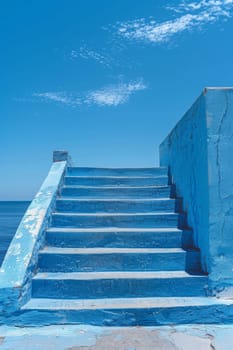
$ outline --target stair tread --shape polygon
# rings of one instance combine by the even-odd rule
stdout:
[[[92,299],[65,299],[37,298],[33,298],[26,303],[22,308],[24,310],[30,310],[34,309],[43,310],[49,309],[50,310],[67,310],[74,309],[72,310],[87,309],[128,309],[159,308],[189,307],[195,306],[224,305],[233,305],[233,300],[228,300],[211,297],[146,297],[144,298],[114,298]]]
[[[74,197],[72,196],[66,196],[62,195],[55,200],[57,201],[68,201],[87,202],[91,202],[89,201],[98,202],[109,202],[107,203],[116,202],[124,202],[141,203],[154,202],[169,201],[173,202],[177,201],[177,199],[168,197],[149,197],[151,198],[145,197],[120,197],[114,196],[114,198],[102,197],[92,197],[88,195],[89,196],[81,196],[79,197],[78,195]]]
[[[134,202],[132,203],[138,202],[142,203],[147,202],[151,202],[170,201],[176,201],[177,199],[167,197],[155,198],[98,198],[94,197],[94,198],[89,197],[83,198],[65,197],[62,196],[58,198],[55,200],[60,201],[68,201],[83,202],[87,202],[91,201],[96,202],[100,201],[103,202]]]
[[[157,216],[161,215],[174,216],[178,216],[179,214],[180,213],[170,212],[163,212],[157,211],[159,212],[138,212],[134,213],[128,212],[127,213],[123,212],[112,213],[106,212],[86,213],[67,212],[54,212],[52,215],[58,216],[56,215],[73,216],[133,216],[131,217],[138,216]]]
[[[104,176],[98,176],[92,175],[94,176],[86,175],[87,176],[79,175],[66,175],[65,178],[77,178],[90,179],[94,178],[95,179],[106,179],[104,178],[111,179],[147,179],[168,178],[168,176],[166,175],[162,175],[152,176],[154,175],[148,176],[112,176],[108,175]]]
[[[113,227],[93,228],[70,228],[60,227],[62,228],[56,227],[51,227],[47,229],[47,232],[55,232],[53,233],[60,232],[78,232],[76,233],[83,232],[89,232],[93,233],[110,232],[110,233],[115,232],[162,232],[160,233],[167,232],[172,232],[170,233],[177,232],[182,232],[184,231],[177,228],[178,227],[164,228],[127,228]]]
[[[104,189],[102,190],[111,189],[120,189],[118,188],[127,189],[134,189],[132,190],[141,189],[166,189],[170,187],[169,185],[156,185],[138,186],[126,186],[122,185],[108,186],[100,186],[82,185],[65,185],[64,184],[63,189],[67,188],[84,189]]]
[[[68,167],[68,172],[70,169],[77,170],[106,170],[104,169],[109,170],[167,170],[167,167]]]
[[[125,271],[112,271],[110,272],[67,272],[69,273],[63,272],[40,272],[36,274],[33,278],[35,280],[41,279],[64,280],[88,280],[109,279],[153,279],[176,278],[202,278],[204,281],[206,278],[206,276],[202,274],[198,274],[192,275],[185,271]]]
[[[162,254],[179,253],[183,254],[187,251],[181,248],[64,248],[47,246],[42,251],[41,249],[40,254],[111,254],[115,253],[124,254],[133,253],[142,254],[147,253]],[[192,250],[192,251],[196,252],[196,250]]]

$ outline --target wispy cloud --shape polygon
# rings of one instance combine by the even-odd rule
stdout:
[[[181,14],[177,17],[163,22],[158,22],[154,20],[147,20],[144,18],[132,21],[118,23],[116,27],[119,35],[127,39],[137,41],[145,41],[155,43],[160,43],[166,41],[168,41],[177,34],[195,29],[200,29],[207,24],[216,22],[220,17],[225,18],[230,18],[233,5],[233,0],[204,0],[196,2],[183,1],[178,5],[169,7],[169,9]]]
[[[176,12],[192,11],[205,10],[212,12],[213,12],[217,15],[224,15],[228,16],[230,15],[229,10],[231,9],[233,2],[233,0],[210,0],[192,1],[188,1],[183,0],[181,3],[175,6],[167,6],[167,9],[170,9],[175,11]]]
[[[71,94],[66,92],[46,92],[34,93],[32,96],[45,102],[50,102],[59,103],[70,107],[74,107],[82,105],[113,106],[117,106],[126,103],[129,99],[131,95],[138,91],[146,89],[146,86],[142,79],[136,81],[132,81],[128,83],[121,83],[109,85],[99,89],[86,92],[82,94],[74,93]]]
[[[95,104],[99,106],[117,106],[121,104],[126,103],[131,95],[137,91],[138,91],[146,89],[146,86],[141,79],[138,81],[127,83],[121,83],[117,85],[111,85],[98,90],[92,91],[87,94],[86,103],[91,104]]]
[[[69,94],[65,92],[42,92],[38,93],[34,93],[33,96],[42,100],[46,102],[55,102],[60,103],[65,105],[74,106],[80,105],[81,103],[80,99],[78,97],[71,94]]]
[[[85,45],[84,45],[79,48],[80,49],[72,50],[70,54],[70,58],[73,60],[79,59],[80,58],[86,60],[91,60],[96,62],[107,67],[109,67],[113,60],[110,56],[105,53],[95,51],[95,50],[89,48]]]

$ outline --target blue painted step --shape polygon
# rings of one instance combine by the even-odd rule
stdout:
[[[32,283],[32,299],[23,308],[18,318],[20,324],[47,323],[83,323],[117,325],[153,325],[162,323],[199,322],[198,309],[203,310],[203,316],[207,315],[208,308],[205,296],[208,292],[207,277],[201,273],[200,253],[193,248],[192,230],[184,230],[186,223],[180,199],[171,199],[174,194],[174,187],[168,185],[167,168],[122,169],[90,168],[68,168],[65,183],[56,202],[56,210],[51,216],[51,227],[46,230],[46,246],[40,251],[37,268],[38,273],[34,277]]]
[[[125,248],[129,247],[134,248],[174,248],[179,247],[190,248],[193,246],[192,235],[192,230],[183,231],[176,228],[151,228],[147,229],[143,228],[140,229],[136,228],[93,228],[89,229],[85,228],[77,229],[79,228],[52,228],[47,229],[46,238],[47,245],[59,247],[84,247],[88,248],[97,247],[108,247]]]
[[[171,186],[164,186],[130,187],[119,187],[115,186],[109,187],[105,186],[99,187],[101,186],[63,186],[61,193],[62,196],[71,197],[75,197],[84,198],[88,197],[93,198],[95,197],[99,199],[102,198],[113,198],[117,199],[122,198],[170,198],[171,194],[172,194],[172,190]]]
[[[165,176],[168,174],[168,170],[166,167],[152,168],[103,168],[83,167],[72,167],[67,169],[67,176],[135,176]]]
[[[79,212],[88,213],[107,212],[111,213],[120,212],[126,212],[130,213],[135,212],[152,212],[156,211],[169,212],[175,212],[179,211],[181,206],[180,200],[176,199],[117,199],[67,199],[61,198],[57,199],[56,206],[57,211],[64,212]]]
[[[126,214],[122,213],[112,214],[106,213],[96,214],[92,214],[64,213],[56,213],[52,214],[52,226],[59,227],[83,227],[87,228],[94,227],[141,227],[145,228],[154,227],[176,227],[180,225],[182,220],[182,215],[174,213],[162,213],[140,213]]]
[[[138,297],[154,297],[183,296],[204,296],[207,283],[207,277],[202,275],[191,275],[183,271],[164,271],[156,272],[84,272],[62,273],[39,273],[33,278],[32,287],[32,296],[36,298],[77,299],[83,298],[88,299],[107,298],[118,298],[124,296],[125,298]]]
[[[98,326],[147,326],[181,324],[223,324],[232,323],[233,313],[233,304],[232,300],[223,300],[214,298],[200,297],[161,297],[147,298],[112,298],[69,300],[71,299],[42,299],[36,298],[32,299],[22,308],[22,312],[20,316],[16,321],[18,326],[23,325],[33,326],[38,325],[62,324],[66,323],[71,324],[88,324]]]
[[[87,271],[144,271],[171,271],[184,270],[196,272],[200,272],[201,270],[199,252],[194,250],[186,251],[180,248],[123,248],[66,248],[46,247],[39,253],[39,271],[48,272],[74,272],[78,271],[82,272]]]
[[[158,185],[162,186],[164,185],[168,185],[168,176],[167,176],[141,177],[136,177],[130,176],[126,177],[120,176],[91,176],[93,177],[87,176],[65,176],[65,185],[69,185],[100,186],[136,186],[138,187],[143,186]]]

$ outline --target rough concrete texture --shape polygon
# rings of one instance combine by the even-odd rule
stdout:
[[[199,98],[187,112],[166,138],[160,146],[160,165],[169,167],[169,172],[176,187],[176,192],[177,196],[182,197],[184,211],[186,211],[189,225],[193,229],[194,237],[194,243],[201,251],[202,266],[204,271],[208,271],[208,250],[209,246],[208,227],[208,175],[207,152],[207,141],[205,105],[205,98],[202,94]]]
[[[233,252],[232,248],[233,242],[232,230],[233,216],[232,202],[233,186],[231,170],[233,163],[233,144],[232,139],[233,117],[233,88],[207,88],[200,97],[180,121],[160,146],[160,158],[162,166],[168,166],[177,190],[177,195],[183,197],[184,209],[188,214],[188,221],[194,232],[194,241],[201,251],[202,269],[209,273],[210,288],[216,293],[233,285]],[[228,295],[233,296],[230,288]]]
[[[30,298],[31,288],[31,280],[38,258],[38,251],[43,244],[45,233],[51,214],[54,208],[56,197],[64,173],[67,165],[66,161],[53,163],[49,172],[39,191],[31,203],[21,221],[14,237],[12,240],[2,264],[0,271],[0,310],[6,313],[16,310]]]
[[[83,325],[79,326],[51,326],[36,328],[24,328],[0,327],[0,350],[32,350],[40,350],[45,349],[50,350],[54,349],[59,350],[84,350],[88,349],[103,350],[167,350],[231,350],[233,342],[233,326],[209,326],[205,325],[191,326],[161,327],[138,327],[116,328],[95,327]]]

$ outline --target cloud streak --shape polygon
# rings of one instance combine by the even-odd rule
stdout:
[[[85,45],[84,45],[79,48],[80,49],[74,50],[72,50],[70,54],[70,58],[73,60],[79,59],[80,58],[86,60],[91,60],[96,62],[104,66],[109,67],[113,60],[112,59],[109,55],[106,54],[101,52],[101,53],[96,51],[89,48]]]
[[[147,20],[144,18],[132,21],[118,23],[116,27],[118,35],[132,41],[140,41],[158,43],[169,41],[176,35],[186,31],[191,31],[194,29],[200,29],[207,24],[216,22],[220,17],[225,18],[231,17],[231,12],[233,5],[233,0],[204,0],[196,2],[189,2],[185,1],[174,7],[169,7],[169,9],[177,13],[181,13],[179,17],[159,23],[154,20]]]
[[[118,106],[118,105],[126,103],[129,99],[131,95],[138,91],[146,89],[146,85],[144,84],[142,80],[139,81],[127,83],[121,83],[117,85],[111,85],[98,90],[93,91],[88,93],[87,96],[86,103],[91,104],[95,104],[99,106]]]
[[[228,16],[233,3],[233,0],[211,0],[191,1],[185,1],[183,0],[179,5],[167,7],[167,9],[173,10],[176,12],[184,12],[191,11],[206,10],[215,13],[215,15],[224,15]]]
[[[32,96],[44,102],[49,102],[58,103],[67,106],[72,107],[76,107],[82,105],[89,105],[87,106],[95,105],[100,107],[109,106],[117,106],[126,103],[129,99],[131,95],[139,91],[146,89],[146,86],[142,79],[136,81],[132,81],[128,83],[121,83],[109,85],[99,89],[89,91],[83,94],[70,94],[66,92],[46,92],[34,93]]]
[[[80,99],[76,96],[69,94],[65,92],[43,92],[41,93],[34,93],[33,96],[34,97],[38,98],[43,101],[48,102],[55,102],[60,103],[65,105],[74,106],[80,105],[81,103]]]

